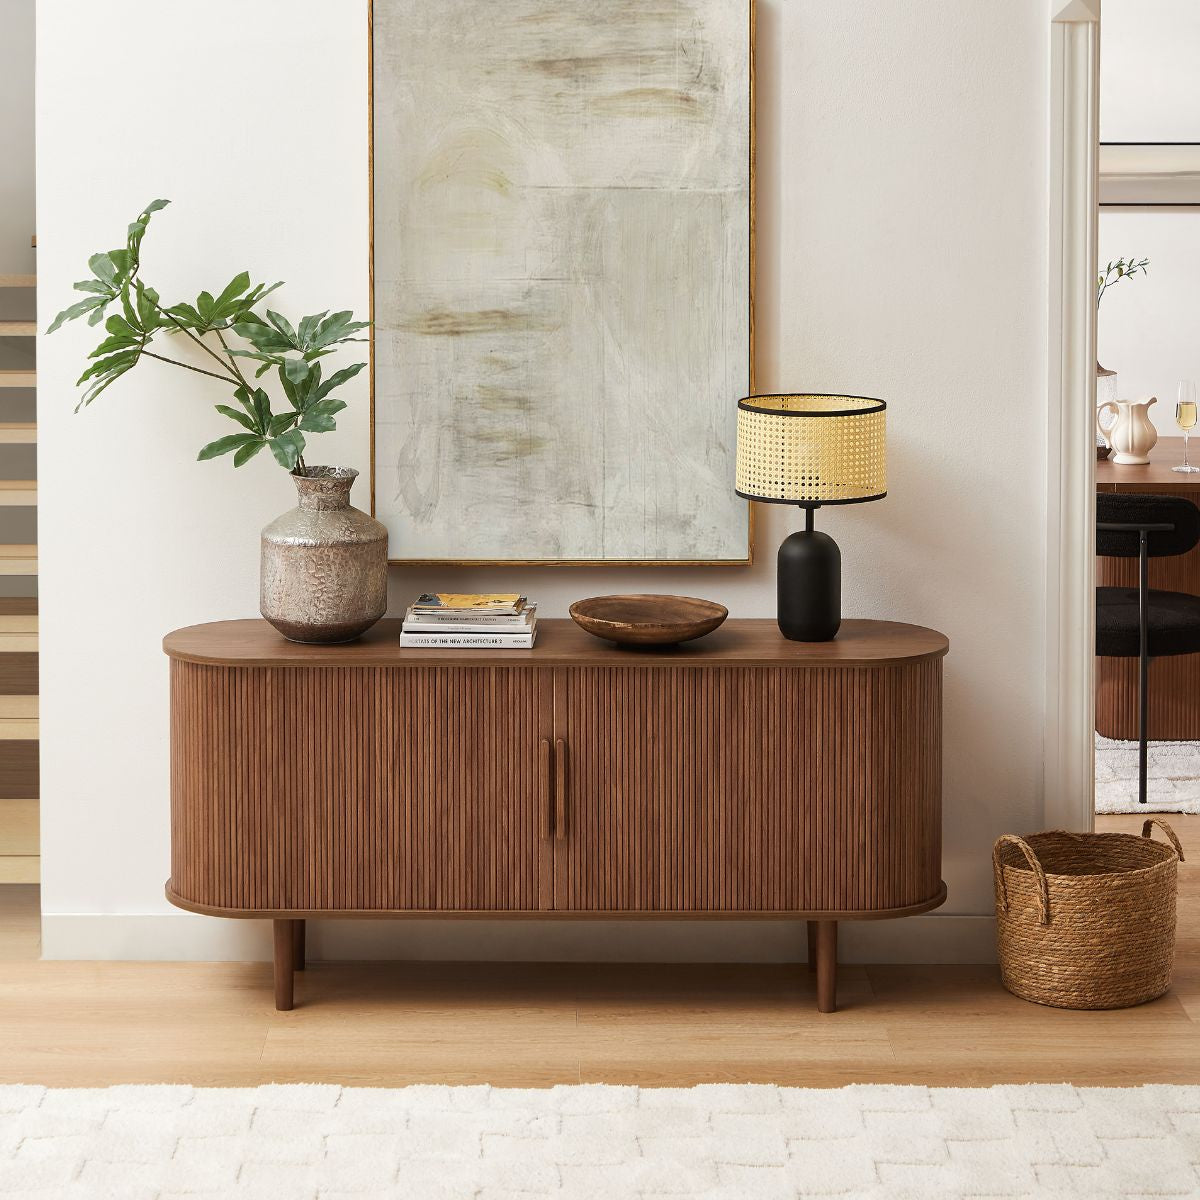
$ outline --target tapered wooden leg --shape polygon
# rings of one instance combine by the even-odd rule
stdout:
[[[816,923],[810,920],[806,922],[807,944],[807,967],[810,972],[816,972]]]
[[[304,971],[306,966],[306,921],[302,919],[293,920],[293,962],[295,971]]]
[[[295,960],[295,920],[275,919],[273,923],[274,963],[274,989],[276,1009],[282,1011],[292,1010],[293,1005],[293,975]]]
[[[837,966],[837,921],[817,921],[816,926],[817,998],[818,1012],[829,1013],[836,1011]]]

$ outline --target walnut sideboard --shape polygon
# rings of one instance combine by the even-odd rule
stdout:
[[[837,921],[908,916],[941,905],[941,666],[949,642],[936,631],[904,624],[849,620],[833,643],[809,644],[785,641],[772,620],[732,620],[704,639],[667,650],[622,651],[561,620],[542,620],[536,649],[524,651],[399,649],[399,622],[385,619],[357,642],[332,647],[290,644],[262,620],[211,623],[175,631],[163,643],[171,662],[171,902],[194,913],[274,920],[276,1006],[291,1008],[294,971],[303,968],[306,918],[416,917],[805,919],[819,1009],[835,1008]]]

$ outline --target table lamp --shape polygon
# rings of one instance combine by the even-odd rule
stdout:
[[[841,555],[835,539],[814,529],[814,512],[820,506],[850,504],[882,499],[886,494],[885,401],[865,397],[813,394],[750,395],[738,401],[736,494],[755,501],[798,505],[806,510],[806,527],[783,540],[778,553],[778,623],[782,634],[790,640],[816,642],[832,640],[840,627]]]

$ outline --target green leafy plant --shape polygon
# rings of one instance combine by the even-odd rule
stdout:
[[[93,255],[87,262],[93,277],[73,284],[86,297],[57,314],[47,332],[52,333],[66,322],[86,317],[92,327],[103,321],[107,336],[89,356],[89,365],[76,384],[87,387],[75,411],[90,405],[111,384],[147,358],[212,377],[232,386],[237,407],[218,403],[216,411],[239,426],[241,431],[211,441],[198,452],[201,461],[232,453],[234,467],[242,466],[267,446],[280,466],[292,472],[304,473],[305,435],[334,430],[336,414],[347,406],[332,393],[366,367],[364,362],[353,363],[323,378],[322,361],[344,343],[365,340],[354,336],[370,323],[354,320],[352,311],[324,312],[303,317],[295,326],[279,313],[266,308],[261,315],[254,309],[282,283],[252,283],[248,272],[237,274],[217,296],[203,290],[193,303],[163,304],[158,292],[140,278],[142,242],[153,214],[170,203],[160,198],[147,205],[128,227],[125,247]],[[207,356],[203,367],[157,352],[163,338],[189,340]],[[266,390],[246,378],[252,368],[255,381],[274,369],[288,406],[275,413]],[[105,315],[115,305],[120,311]]]
[[[1097,294],[1096,301],[1098,306],[1107,289],[1124,280],[1131,278],[1139,273],[1148,274],[1149,258],[1136,260],[1131,255],[1129,259],[1122,258],[1107,263],[1097,277]]]

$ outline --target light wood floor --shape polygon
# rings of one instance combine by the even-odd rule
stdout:
[[[251,1085],[263,1082],[334,1082],[378,1087],[428,1082],[539,1086],[583,1081],[679,1086],[716,1081],[822,1086],[859,1082],[905,1082],[960,1086],[1035,1081],[1122,1085],[1144,1082],[1200,1082],[1200,818],[1172,818],[1186,849],[1196,846],[1195,863],[1182,866],[1176,985],[1166,997],[1137,1009],[1079,1014],[1026,1004],[1002,990],[995,967],[844,967],[838,1014],[815,1013],[811,977],[803,967],[314,964],[298,979],[299,1008],[275,1013],[267,965],[36,962],[36,890],[0,888],[0,1081],[84,1086],[131,1082],[183,1082],[199,1085]],[[1100,828],[1139,830],[1139,818],[1102,818]]]

